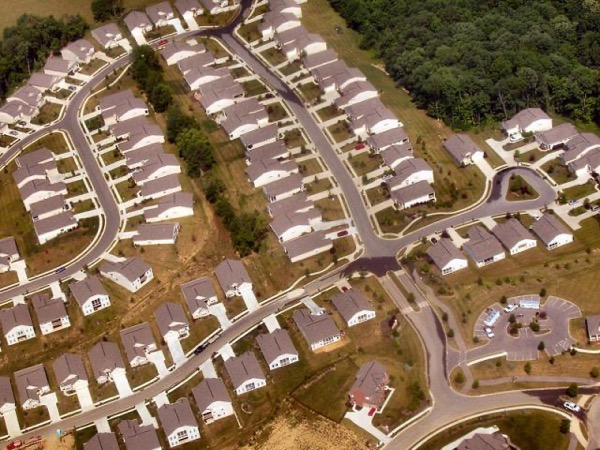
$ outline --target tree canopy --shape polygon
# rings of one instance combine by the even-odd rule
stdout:
[[[93,16],[95,21],[100,22],[108,21],[109,20],[120,15],[124,10],[122,3],[122,0],[93,0],[91,4],[91,8]]]
[[[407,88],[418,105],[426,109],[431,116],[442,119],[459,129],[478,125],[488,119],[503,119],[526,107],[538,106],[584,122],[600,121],[599,77],[600,57],[600,2],[596,0],[539,0],[532,2],[513,0],[329,0],[332,5],[362,37],[361,47],[375,50],[384,61],[388,72],[397,82]]]
[[[132,65],[131,70],[132,76],[146,94],[149,101],[156,112],[165,112],[172,102],[172,93],[170,88],[164,79],[164,75],[157,56],[153,49],[147,45],[135,47],[132,53]]]

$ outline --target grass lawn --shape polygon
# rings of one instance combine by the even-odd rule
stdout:
[[[311,175],[315,175],[324,171],[321,165],[318,161],[318,157],[314,157],[303,161],[299,163],[300,172],[304,178]]]
[[[0,147],[7,147],[17,140],[16,138],[8,135],[2,134],[0,134]]]
[[[288,76],[293,74],[303,69],[303,65],[297,60],[280,69],[281,74],[285,76]]]
[[[73,95],[73,91],[71,91],[67,89],[60,89],[56,92],[53,92],[52,95],[53,96],[59,99],[66,99]]]
[[[381,156],[376,154],[372,154],[369,152],[364,152],[360,154],[348,159],[352,167],[356,173],[356,175],[360,177],[373,171],[379,168],[383,162]]]
[[[56,161],[57,167],[59,172],[64,174],[65,173],[69,173],[73,172],[77,169],[77,165],[73,157],[68,157],[70,158],[59,159],[61,160]]]
[[[546,156],[549,153],[543,151],[538,148],[531,150],[524,153],[519,152],[518,157],[515,150],[515,160],[517,161],[524,162],[533,163]]]
[[[290,116],[288,114],[281,102],[277,102],[267,105],[266,109],[269,117],[269,122],[277,122],[286,118]]]
[[[381,185],[370,189],[366,191],[366,193],[371,205],[376,205],[390,198],[389,189],[383,185]],[[389,213],[383,215],[382,219],[388,221],[392,218]]]
[[[132,180],[126,180],[115,185],[118,192],[121,198],[122,202],[125,202],[132,199],[136,197],[136,195],[138,188],[134,186]]]
[[[306,103],[311,104],[316,101],[321,97],[322,93],[318,85],[313,82],[309,82],[298,86],[298,90]]]
[[[307,143],[300,129],[293,129],[288,131],[284,135],[284,140],[283,138],[285,144],[288,149],[293,149],[293,148],[305,146]]]
[[[92,200],[91,199],[89,200],[85,200],[77,203],[73,205],[73,211],[75,214],[87,211],[90,211],[94,209],[94,204]]]
[[[245,77],[250,75],[250,72],[245,68],[241,66],[240,67],[236,67],[230,70],[230,72],[234,79]]]
[[[262,38],[262,35],[259,29],[260,21],[257,21],[243,25],[239,28],[238,32],[241,37],[249,43],[256,41]]]
[[[510,179],[509,188],[506,197],[507,201],[521,201],[533,199],[537,198],[539,195],[521,176],[517,175],[513,175]]]
[[[487,161],[492,168],[496,168],[506,164],[504,161],[485,141],[490,138],[501,138],[500,133],[490,129],[486,128],[486,129],[467,132],[467,133],[479,147],[485,153]]]
[[[441,433],[420,447],[424,450],[436,450],[477,428],[497,425],[502,433],[508,435],[512,443],[522,450],[566,450],[569,445],[569,437],[559,432],[559,428],[562,417],[548,412],[526,410],[517,412],[491,415],[461,424]]]
[[[563,191],[567,201],[574,200],[583,200],[588,196],[596,192],[595,185],[594,181],[589,181],[585,183],[577,186],[571,187]]]
[[[80,195],[86,193],[87,191],[85,184],[82,179],[71,183],[67,184],[67,192],[68,190],[67,198]]]
[[[285,62],[287,58],[280,51],[272,47],[260,53],[261,56],[265,58],[268,63],[275,67]]]
[[[547,162],[540,168],[544,171],[558,184],[563,184],[573,180],[573,176],[568,170],[566,166],[564,165],[557,158]]]
[[[58,119],[62,106],[55,103],[50,102],[46,102],[40,109],[39,114],[32,119],[31,123],[38,125],[44,125],[52,122]]]
[[[264,94],[268,92],[268,90],[264,84],[260,81],[256,79],[248,81],[241,83],[242,87],[246,94],[246,97],[252,97]]]
[[[345,218],[344,212],[340,200],[336,196],[332,196],[332,197],[324,199],[319,200],[315,202],[315,206],[322,212],[322,216],[324,221],[330,221],[341,220]]]
[[[425,111],[417,108],[406,91],[396,85],[394,81],[382,70],[383,62],[374,57],[372,52],[359,49],[360,36],[346,26],[345,21],[334,11],[326,0],[312,0],[303,5],[302,11],[303,15],[302,20],[303,24],[310,32],[319,34],[349,65],[360,69],[381,94],[381,99],[386,106],[392,110],[401,121],[414,146],[415,156],[425,158],[436,170],[435,188],[437,197],[440,202],[452,202],[450,209],[454,210],[462,208],[472,203],[483,192],[484,178],[477,167],[472,167],[458,171],[458,167],[446,150],[442,146],[443,140],[451,134],[452,130],[439,121],[428,117]],[[453,196],[453,192],[459,192],[457,196]],[[335,32],[338,26],[341,32]],[[461,195],[467,194],[466,199]]]
[[[311,182],[306,186],[306,190],[309,195],[312,195],[324,191],[331,189],[333,186],[328,178],[324,178],[316,181]]]
[[[335,142],[338,143],[345,141],[349,139],[354,138],[354,134],[350,129],[349,125],[347,121],[342,121],[342,120],[337,123],[327,128]]]
[[[0,287],[5,287],[13,284],[18,282],[18,277],[15,271],[8,271],[6,272],[0,273]]]
[[[104,153],[101,157],[105,165],[109,165],[122,159],[123,159],[122,155],[118,149],[115,149],[115,150]]]
[[[332,119],[341,115],[341,112],[333,105],[329,105],[325,107],[318,110],[317,109],[317,114],[322,123],[328,120]]]
[[[92,75],[102,68],[106,66],[108,63],[102,59],[94,58],[89,63],[85,65],[81,68],[80,73],[84,75]]]
[[[37,140],[28,146],[24,149],[23,153],[28,153],[43,147],[47,148],[56,154],[60,154],[64,153],[68,151],[68,147],[64,137],[61,133],[55,132],[56,133],[49,134]]]

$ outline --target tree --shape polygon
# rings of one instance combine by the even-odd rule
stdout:
[[[527,362],[524,367],[524,371],[528,374],[530,374],[532,370],[532,367],[530,362]]]
[[[198,126],[193,116],[183,113],[177,104],[171,104],[167,110],[167,117],[166,121],[167,127],[167,140],[172,143],[175,143],[177,137],[181,131],[187,128],[197,128]]]
[[[561,420],[560,427],[559,429],[562,434],[568,434],[570,431],[570,420],[566,419],[562,419],[564,420]]]
[[[100,22],[107,21],[121,14],[123,11],[122,0],[93,0],[91,4],[92,13],[95,21]]]
[[[461,370],[456,375],[454,379],[454,381],[458,384],[462,385],[465,381],[465,377]]]
[[[184,159],[188,166],[188,174],[192,177],[198,177],[204,171],[210,170],[216,162],[214,156],[212,148],[205,135],[199,129],[193,128],[189,128],[181,131],[178,135],[176,142],[180,157]]]
[[[590,371],[590,376],[593,378],[598,378],[600,375],[600,370],[599,368],[595,366]]]
[[[547,293],[546,288],[541,288],[540,293],[539,292],[540,297],[545,297]]]
[[[571,383],[567,389],[567,391],[566,392],[569,397],[573,398],[577,397],[578,393],[578,384],[576,383]]]
[[[538,351],[544,351],[545,349],[545,345],[544,341],[540,341],[540,342],[537,347]]]
[[[172,101],[172,93],[168,85],[164,83],[158,83],[150,90],[148,95],[148,99],[154,108],[155,111],[160,113],[166,111]]]

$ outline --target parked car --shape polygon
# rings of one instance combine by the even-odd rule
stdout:
[[[507,313],[511,313],[517,309],[518,307],[518,305],[514,304],[509,304],[504,308],[504,312]]]
[[[576,205],[578,202],[578,200],[571,200],[567,203],[572,206],[572,205]]]
[[[487,337],[490,339],[494,338],[495,335],[492,329],[488,327],[487,326],[484,330]]]
[[[18,132],[14,130],[12,130],[8,133],[13,136],[18,136]]]
[[[434,244],[438,243],[437,242],[437,239],[434,237],[431,238],[431,243]]]
[[[563,406],[567,409],[573,412],[577,413],[581,411],[581,407],[578,405],[572,402],[568,401],[566,401]]]

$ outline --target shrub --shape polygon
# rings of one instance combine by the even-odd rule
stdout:
[[[455,377],[454,380],[457,384],[463,384],[465,381],[465,377],[463,373],[462,372],[458,372]]]
[[[598,378],[600,375],[600,369],[597,367],[593,367],[590,372],[590,376],[593,378]]]
[[[532,367],[530,362],[527,362],[524,367],[524,371],[528,374],[530,374],[532,370]]]
[[[577,397],[578,393],[578,384],[576,383],[571,383],[567,389],[567,391],[566,392],[569,397],[573,398]]]

